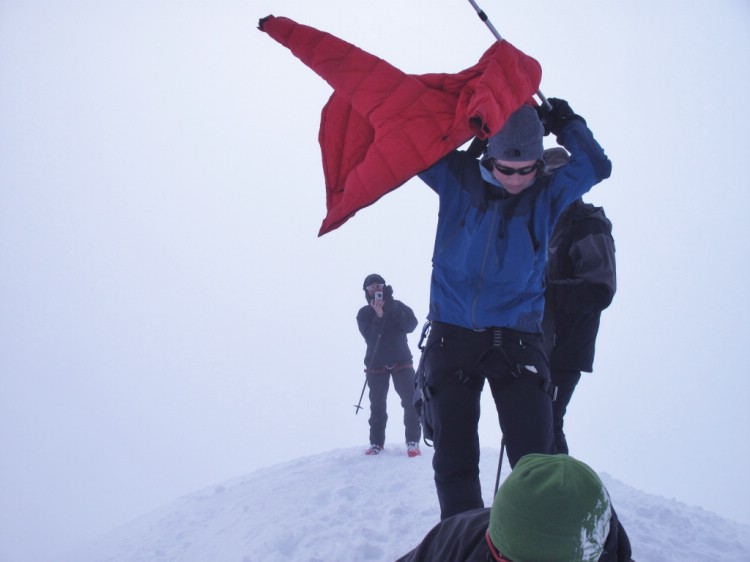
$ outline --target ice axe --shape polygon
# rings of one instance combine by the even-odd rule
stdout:
[[[361,404],[364,393],[367,386],[367,381],[365,377],[365,380],[359,400],[358,404],[354,405],[355,409],[355,415],[357,415],[359,410],[364,408],[359,404]]]
[[[485,24],[499,42],[504,40],[482,9],[477,4],[474,0],[469,0],[469,3],[473,6],[476,11],[478,16]],[[550,103],[540,90],[537,90],[536,94],[540,99],[545,107],[549,110],[553,109]]]

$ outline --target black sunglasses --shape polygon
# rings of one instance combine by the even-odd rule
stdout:
[[[518,174],[522,176],[528,175],[538,170],[539,166],[539,160],[532,165],[520,168],[513,168],[499,165],[495,159],[492,159],[492,164],[495,170],[501,173],[501,174],[511,176],[515,174]]]

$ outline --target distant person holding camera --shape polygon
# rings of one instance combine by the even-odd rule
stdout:
[[[420,455],[419,442],[421,438],[421,426],[413,402],[415,373],[410,349],[407,342],[407,334],[413,332],[419,322],[410,307],[393,298],[393,290],[380,274],[369,274],[362,285],[367,303],[357,314],[358,327],[367,344],[364,363],[370,402],[370,447],[366,450],[366,455],[377,455],[383,451],[387,418],[387,396],[391,378],[404,410],[405,442],[408,456],[413,457]]]

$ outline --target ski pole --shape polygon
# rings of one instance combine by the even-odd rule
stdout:
[[[499,484],[504,453],[505,445],[505,440],[504,435],[501,439],[501,444],[500,455],[497,474],[496,477],[495,488],[493,498],[495,494],[496,495],[499,488]]]
[[[502,41],[504,40],[482,9],[477,4],[474,0],[469,0],[470,4],[473,6],[481,21],[483,21],[498,41]],[[537,90],[537,95],[548,110],[553,109],[550,103],[540,90]]]

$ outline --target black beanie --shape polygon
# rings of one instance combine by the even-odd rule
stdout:
[[[374,273],[367,276],[364,281],[363,285],[363,289],[365,289],[371,284],[375,283],[379,283],[385,285],[385,281],[383,277],[378,274]]]

